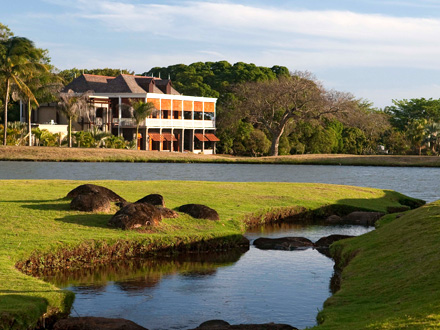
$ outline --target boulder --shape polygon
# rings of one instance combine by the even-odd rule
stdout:
[[[334,225],[341,224],[343,221],[342,217],[341,217],[337,215],[331,215],[325,219],[325,224]]]
[[[165,207],[165,204],[163,196],[159,194],[150,194],[142,198],[135,202],[136,203],[146,203],[151,204],[157,206]]]
[[[80,194],[73,198],[70,204],[70,209],[75,210],[87,212],[109,212],[111,208],[111,201],[107,197],[102,195],[98,193],[89,193],[87,194]]]
[[[93,193],[98,194],[109,199],[112,202],[125,202],[125,199],[115,193],[111,190],[105,187],[92,184],[85,184],[79,186],[72,190],[67,194],[66,198],[71,199],[73,199],[79,195],[81,195]]]
[[[333,234],[335,235],[331,235],[324,237],[320,238],[319,240],[315,242],[314,246],[316,247],[314,248],[329,248],[331,244],[337,241],[348,238],[355,237],[350,235],[345,235]]]
[[[360,225],[367,226],[374,226],[375,222],[379,219],[384,215],[384,213],[378,212],[369,212],[357,211],[349,214],[343,217],[343,223],[346,224]]]
[[[199,204],[187,204],[180,206],[178,210],[181,212],[188,214],[195,218],[213,220],[220,220],[220,218],[216,210],[213,209],[207,206]]]
[[[63,319],[56,322],[53,328],[55,330],[149,330],[131,321],[124,319],[117,319],[98,317],[73,317],[71,318]]]
[[[313,242],[306,238],[302,237],[296,237],[270,238],[264,238],[262,237],[255,240],[253,244],[259,249],[268,250],[301,250],[309,248],[314,246]]]
[[[269,323],[263,324],[250,324],[230,325],[228,322],[220,320],[212,320],[203,323],[198,327],[191,330],[211,330],[209,329],[216,330],[274,330],[298,330],[290,325],[282,324]]]
[[[125,206],[116,213],[109,221],[108,225],[111,226],[124,229],[133,229],[145,226],[154,226],[159,224],[162,219],[161,213],[158,208],[153,205],[144,203],[133,203]]]
[[[179,214],[175,211],[171,209],[164,207],[157,206],[157,208],[160,212],[162,216],[162,218],[175,218],[179,217]]]

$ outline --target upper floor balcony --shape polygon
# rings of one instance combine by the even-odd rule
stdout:
[[[215,129],[215,120],[203,120],[181,119],[170,119],[152,118],[148,118],[145,123],[147,128],[176,128],[183,129],[181,128],[190,129]],[[119,118],[113,118],[113,124],[117,126],[120,122],[120,127],[135,127],[136,125],[134,118],[121,118],[119,121]],[[141,126],[145,126],[142,123]]]

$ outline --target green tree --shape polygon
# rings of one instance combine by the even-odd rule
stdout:
[[[97,69],[83,69],[74,68],[65,70],[59,72],[58,75],[64,82],[66,84],[70,83],[74,79],[82,74],[86,74],[101,75],[106,76],[115,77],[121,74],[125,74],[132,75],[134,74],[134,72],[126,69],[113,69],[109,68]]]
[[[320,119],[322,116],[346,110],[348,108],[353,106],[353,99],[351,95],[332,91],[327,91],[318,83],[311,78],[309,74],[298,72],[288,78],[284,77],[273,80],[246,83],[237,85],[234,89],[237,99],[234,109],[238,111],[245,117],[249,118],[250,122],[260,127],[264,127],[269,133],[272,141],[270,154],[273,156],[277,156],[279,152],[279,145],[280,139],[289,123],[300,120],[305,121]]]
[[[141,100],[130,100],[131,106],[133,109],[133,116],[136,122],[136,149],[139,148],[138,141],[139,127],[142,122],[145,121],[146,118],[150,116],[155,109],[155,105],[151,102],[145,102]]]
[[[32,41],[26,38],[20,37],[10,37],[0,41],[0,77],[4,90],[4,126],[7,127],[8,117],[8,106],[11,90],[11,86],[14,86],[34,102],[38,105],[38,102],[30,89],[26,84],[23,78],[29,72],[37,70],[47,71],[47,67],[42,63],[40,62],[42,58],[42,50],[35,47]],[[4,144],[6,144],[7,136],[7,129],[4,132]]]
[[[400,131],[405,131],[410,124],[411,126],[411,121],[423,119],[432,122],[440,122],[440,100],[420,98],[418,99],[413,99],[393,100],[393,106],[386,107],[384,111],[390,115],[390,123]]]
[[[84,116],[88,116],[89,110],[88,100],[91,93],[90,91],[81,94],[73,92],[74,91],[70,90],[59,94],[60,99],[58,103],[57,108],[67,117],[69,121],[68,135],[68,146],[72,148],[72,120],[75,120],[80,117]]]
[[[418,150],[418,154],[421,155],[422,146],[426,136],[426,132],[425,128],[427,124],[427,120],[425,119],[411,119],[407,125],[406,133],[411,144],[414,148]]]

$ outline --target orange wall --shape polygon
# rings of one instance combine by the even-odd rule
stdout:
[[[160,111],[160,99],[147,99],[147,102],[152,102],[158,111],[159,109]]]
[[[214,112],[215,110],[215,108],[214,103],[210,102],[205,102],[204,105],[204,112]]]
[[[176,111],[182,111],[182,101],[178,100],[173,100],[172,103],[172,109]]]
[[[184,111],[190,111],[194,110],[192,108],[192,101],[184,101],[184,106],[183,104]]]
[[[162,102],[161,105],[161,109],[164,110],[171,110],[171,100],[169,99],[162,99],[161,102]]]
[[[194,111],[198,112],[202,112],[203,110],[203,102],[197,101],[195,101],[194,104]]]

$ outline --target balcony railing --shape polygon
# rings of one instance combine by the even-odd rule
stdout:
[[[180,119],[168,119],[148,118],[146,121],[146,126],[150,128],[193,128],[197,129],[210,128],[215,128],[215,120],[202,120]],[[135,122],[134,118],[120,118],[120,122],[118,118],[113,118],[113,124],[116,125],[120,124],[121,127],[128,126],[136,126],[136,122]],[[143,123],[140,125],[143,126]]]

